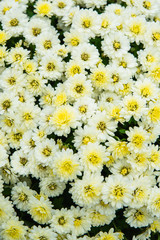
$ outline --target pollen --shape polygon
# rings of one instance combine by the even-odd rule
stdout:
[[[85,105],[83,105],[79,107],[79,111],[83,114],[87,112],[87,106]]]
[[[140,24],[134,24],[130,27],[130,31],[137,35],[140,34],[141,30],[141,28]]]
[[[113,194],[118,200],[124,196],[124,189],[120,186],[119,185],[115,186],[115,188],[113,190]]]
[[[109,23],[105,18],[102,22],[101,27],[103,28],[107,28],[109,25]]]
[[[80,42],[78,38],[75,37],[70,40],[72,46],[78,46]]]
[[[96,165],[100,163],[102,159],[100,157],[96,152],[94,152],[90,153],[87,157],[88,161],[94,165]]]

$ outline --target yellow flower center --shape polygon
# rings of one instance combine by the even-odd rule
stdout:
[[[52,44],[51,40],[45,40],[44,44],[43,45],[45,49],[49,49],[52,48]]]
[[[148,86],[144,87],[141,89],[141,94],[143,97],[147,97],[151,95],[152,92],[151,91],[150,86],[146,87]]]
[[[9,237],[12,237],[14,239],[20,239],[21,233],[20,229],[17,228],[13,226],[9,227],[11,228],[5,230],[5,231]]]
[[[90,19],[84,19],[82,22],[82,26],[85,28],[89,28],[91,26],[91,22]]]
[[[77,84],[75,88],[74,88],[77,93],[82,94],[84,90],[84,86],[81,84]]]
[[[12,8],[10,7],[4,7],[2,11],[5,16],[5,14],[6,12]]]
[[[143,143],[145,139],[142,135],[138,134],[135,134],[132,139],[131,141],[136,147],[141,148]]]
[[[87,157],[88,161],[94,165],[95,165],[99,164],[102,160],[100,156],[95,152],[90,153]]]
[[[83,137],[82,142],[82,144],[87,145],[91,140],[92,139],[88,136],[84,136],[86,137]]]
[[[116,26],[117,30],[122,30],[123,29],[123,25],[121,24]]]
[[[121,48],[121,46],[120,42],[116,41],[114,41],[113,44],[114,49],[117,50]]]
[[[144,214],[140,211],[138,209],[134,215],[135,219],[141,222],[144,220]]]
[[[151,7],[151,2],[149,1],[144,1],[143,3],[143,7],[149,10]]]
[[[51,8],[50,4],[46,3],[48,2],[44,2],[40,4],[38,5],[40,6],[37,6],[38,13],[43,15],[47,15],[51,10]]]
[[[119,64],[119,66],[122,66],[123,68],[127,68],[127,63],[123,61],[122,60]]]
[[[18,26],[19,22],[18,19],[14,18],[15,19],[10,20],[10,25],[14,27]]]
[[[0,44],[2,44],[6,42],[7,38],[7,36],[5,32],[4,31],[0,31]]]
[[[106,130],[107,126],[106,128],[106,123],[102,121],[100,121],[97,125],[97,129],[102,131]]]
[[[52,191],[56,189],[57,189],[57,185],[54,183],[50,183],[48,186],[48,188]]]
[[[92,198],[96,196],[95,189],[92,185],[88,185],[84,187],[84,191],[85,195],[88,195],[86,196]]]
[[[160,80],[160,66],[158,66],[154,68],[151,72],[151,76],[156,80]]]
[[[37,37],[41,32],[41,28],[32,28],[32,32],[35,37]]]
[[[81,54],[81,58],[83,61],[87,61],[89,58],[89,54],[85,53],[83,53]]]
[[[4,120],[6,125],[9,127],[13,126],[14,122],[14,120],[12,119],[6,119]]]
[[[113,189],[113,194],[118,200],[124,196],[124,188],[122,188],[122,187],[118,185],[114,187],[116,188]]]
[[[140,34],[141,30],[141,25],[139,24],[134,24],[130,27],[130,31],[137,35]]]
[[[20,161],[19,161],[21,165],[25,166],[28,161],[26,158],[22,157],[20,157]]]
[[[55,69],[55,65],[53,64],[55,63],[49,62],[46,67],[49,72],[52,71],[56,70]]]
[[[132,111],[132,112],[136,111],[139,107],[137,101],[136,100],[132,100],[128,102],[127,107],[128,111]]]
[[[48,146],[47,147],[43,149],[42,153],[47,157],[49,157],[51,155],[52,151]]]
[[[18,132],[18,133],[13,134],[13,140],[19,142],[20,140],[21,138],[22,140],[22,133]]]
[[[58,219],[58,223],[61,225],[64,225],[66,222],[65,218],[63,216]]]
[[[154,63],[155,59],[151,54],[148,54],[146,57],[146,59],[147,61],[152,63],[153,61]]]
[[[152,34],[152,38],[154,42],[155,41],[160,40],[160,32],[156,32]]]
[[[22,55],[20,54],[16,54],[14,55],[15,61],[20,61],[22,59]]]
[[[85,105],[83,105],[79,107],[79,111],[83,114],[87,112],[87,106]]]
[[[113,83],[115,83],[119,82],[119,75],[118,74],[114,74],[112,75]]]
[[[7,80],[10,85],[15,85],[16,81],[17,80],[13,77],[11,77]]]
[[[125,167],[123,167],[120,172],[123,176],[126,176],[130,173],[131,169],[132,168],[127,167],[129,168]]]
[[[65,8],[66,4],[63,2],[59,2],[58,4],[58,8],[62,9]]]
[[[76,219],[75,217],[74,224],[75,227],[79,227],[81,225],[82,221],[81,217],[77,217]]]
[[[24,193],[22,193],[24,192],[20,193],[18,199],[22,202],[24,202],[28,200],[28,196]]]
[[[72,46],[78,46],[80,42],[78,38],[76,37],[72,38],[70,41]]]
[[[2,107],[5,111],[6,110],[11,107],[11,101],[10,100],[6,100],[2,103]]]
[[[109,24],[108,20],[104,19],[102,22],[101,26],[102,28],[106,28],[110,25]]]
[[[26,113],[23,115],[23,119],[27,121],[34,119],[33,118],[31,114],[30,113]]]

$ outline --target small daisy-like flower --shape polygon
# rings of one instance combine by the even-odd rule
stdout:
[[[101,175],[97,174],[89,174],[87,171],[85,176],[83,176],[82,180],[77,179],[72,185],[72,187],[69,192],[72,194],[72,197],[75,203],[83,207],[83,206],[87,207],[88,206],[90,207],[95,205],[96,204],[100,201],[100,196],[101,194],[103,177]]]
[[[80,125],[78,121],[78,114],[76,110],[71,106],[69,105],[64,105],[66,106],[61,106],[54,111],[53,116],[54,117],[51,117],[50,123],[51,123],[53,131],[59,136],[63,135],[65,136],[69,133],[70,133],[71,128],[74,128]]]
[[[129,131],[126,131],[127,136],[128,134],[128,139],[129,143],[127,145],[129,150],[132,151],[134,150],[137,154],[138,151],[143,149],[143,147],[145,147],[148,141],[148,136],[146,131],[141,127],[137,127],[131,128],[130,126]]]
[[[128,206],[128,205],[131,201],[132,197],[131,192],[132,188],[130,185],[130,181],[122,176],[118,175],[110,175],[107,179],[106,177],[106,182],[103,187],[102,192],[102,199],[105,203],[109,203],[114,207],[117,209],[119,209],[123,207],[124,206]]]
[[[77,154],[73,154],[73,151],[70,149],[65,149],[67,150],[62,149],[62,151],[56,154],[55,157],[53,164],[53,170],[60,179],[62,181],[67,181],[75,179],[77,175],[81,175],[81,167],[79,162],[79,158]]]
[[[85,146],[82,146],[79,152],[80,156],[80,160],[86,171],[96,172],[100,172],[102,170],[104,162],[108,161],[107,160],[107,156],[110,154],[106,151],[105,147],[97,143],[89,143]]]
[[[35,221],[41,224],[45,224],[49,223],[50,219],[51,221],[52,215],[52,210],[53,212],[52,208],[51,203],[48,199],[44,199],[42,196],[39,200],[37,198],[33,197],[31,197],[29,203],[29,212],[34,221]]]

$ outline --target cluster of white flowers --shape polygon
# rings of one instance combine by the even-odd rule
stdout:
[[[5,240],[87,240],[150,239],[151,234],[160,230],[160,151],[159,147],[160,121],[160,0],[154,0],[53,0],[0,0],[0,141],[0,239]],[[131,236],[127,238],[119,226],[115,228],[113,222],[117,217],[119,209],[129,229],[139,228],[140,234]],[[93,236],[91,229],[105,225],[107,230],[100,231]]]

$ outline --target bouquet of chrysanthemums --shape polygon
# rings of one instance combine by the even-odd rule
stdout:
[[[149,239],[156,240],[160,239],[160,110],[160,0],[0,0],[0,7],[0,240],[145,240]]]

